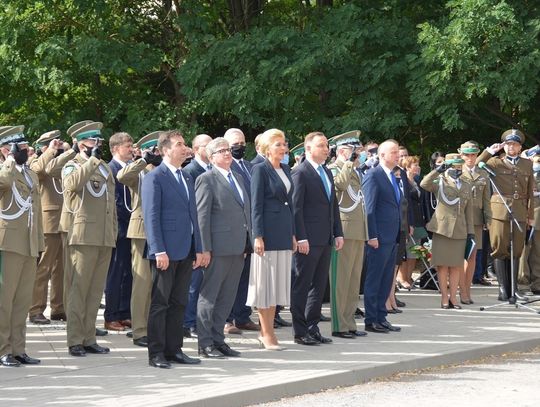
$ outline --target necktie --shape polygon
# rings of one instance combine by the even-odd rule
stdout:
[[[398,204],[399,204],[400,200],[400,189],[395,176],[394,173],[391,173],[392,184],[394,189],[395,197]]]
[[[212,169],[212,165],[210,164],[209,163],[206,167],[206,171],[210,171]]]
[[[230,172],[229,171],[227,178],[235,196],[236,200],[243,206],[243,201],[241,196],[232,177],[232,173]]]
[[[22,167],[22,171],[21,171],[29,187],[31,188],[33,187],[33,183],[29,174],[28,173],[27,167],[24,164]]]
[[[178,183],[180,184],[180,188],[182,196],[187,200],[189,200],[189,197],[188,192],[186,188],[186,185],[184,184],[180,169],[177,169],[176,171],[176,175]]]
[[[251,175],[249,171],[245,165],[243,159],[240,159],[239,162],[240,166],[245,173],[246,175],[249,180],[251,179]]]
[[[327,195],[327,197],[330,201],[331,191],[330,193],[330,188],[327,181],[326,175],[325,173],[322,165],[319,165],[317,170],[321,179],[322,182]]]

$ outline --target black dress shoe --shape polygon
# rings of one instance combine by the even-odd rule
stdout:
[[[365,326],[365,330],[369,332],[380,333],[389,333],[389,329],[378,323],[372,323],[370,324],[366,324]]]
[[[310,336],[318,342],[322,344],[329,344],[333,342],[332,339],[325,337],[320,334],[320,332],[314,332],[316,333],[311,333]]]
[[[171,364],[163,357],[158,355],[158,356],[151,357],[149,360],[149,366],[160,368],[168,369],[171,368]]]
[[[361,319],[365,317],[365,313],[359,308],[356,308],[354,315],[355,319]]]
[[[12,354],[4,354],[4,355],[0,357],[0,364],[7,367],[19,367],[21,363],[15,358],[14,358]]]
[[[126,333],[126,337],[131,338],[133,338],[133,331],[129,331]]]
[[[96,327],[96,330],[95,335],[98,336],[104,336],[108,335],[108,331],[106,330],[101,329]]]
[[[390,323],[391,322],[385,321],[381,323],[380,324],[380,325],[392,332],[400,332],[402,328],[394,326]]]
[[[300,336],[294,337],[294,342],[301,345],[306,345],[310,346],[314,345],[318,345],[320,342],[316,340],[308,334],[304,335],[306,336]]]
[[[224,358],[223,354],[222,353],[217,351],[213,346],[208,346],[206,347],[199,347],[198,352],[199,356],[206,358],[219,359]]]
[[[110,352],[110,349],[106,347],[102,347],[96,343],[95,344],[84,346],[84,350],[88,353],[99,354],[106,354]]]
[[[135,339],[133,339],[133,344],[139,346],[144,347],[148,347],[148,340],[147,336],[143,336],[143,337]]]
[[[353,330],[349,331],[353,336],[360,337],[367,336],[367,332],[363,331],[356,330],[352,331]]]
[[[200,364],[201,360],[196,358],[192,358],[188,356],[181,351],[179,351],[179,352],[172,356],[166,356],[165,358],[167,361],[182,364]]]
[[[32,323],[40,325],[44,325],[49,324],[52,322],[42,314],[44,313],[38,313],[40,314],[33,315],[29,317],[29,321]]]
[[[274,325],[276,325],[276,324],[281,327],[291,327],[292,325],[293,324],[285,320],[278,314],[274,316]]]
[[[406,307],[406,302],[405,304],[402,300],[401,302],[398,298],[395,298],[396,302],[396,305],[401,308],[404,307]]]
[[[232,349],[225,343],[224,343],[220,345],[215,345],[215,349],[222,353],[224,355],[230,357],[238,357],[242,354],[240,352]]]
[[[56,321],[67,321],[67,317],[65,313],[58,313],[54,314],[51,314],[51,315],[50,319]]]
[[[79,357],[86,356],[86,352],[83,346],[81,345],[75,345],[69,347],[69,351],[70,355]]]
[[[322,314],[320,316],[320,321],[323,322],[327,322],[331,321],[331,318],[326,316]]]
[[[351,339],[354,337],[352,333],[348,332],[332,332],[331,336],[338,337],[347,339]]]
[[[25,353],[23,353],[23,354],[15,356],[15,359],[21,363],[21,364],[36,365],[41,363],[41,360],[34,358],[30,357]]]
[[[186,338],[191,338],[191,333],[189,328],[185,327],[183,327],[183,337]]]

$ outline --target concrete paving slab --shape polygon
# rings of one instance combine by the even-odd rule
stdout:
[[[232,347],[242,352],[242,357],[219,360],[204,360],[196,366],[177,365],[170,371],[148,367],[146,349],[134,346],[124,333],[110,332],[108,336],[98,339],[98,343],[112,348],[110,355],[89,355],[83,358],[70,357],[65,341],[65,323],[57,322],[47,326],[28,325],[28,354],[42,359],[42,365],[16,368],[0,368],[0,404],[11,407],[60,405],[65,406],[202,406],[206,407],[243,406],[334,387],[351,385],[403,371],[455,363],[510,351],[526,351],[540,344],[540,315],[511,307],[480,311],[478,307],[496,303],[497,290],[493,287],[473,287],[474,304],[462,310],[441,310],[438,292],[419,290],[400,292],[398,297],[407,303],[404,313],[390,316],[390,321],[403,329],[401,333],[379,334],[370,333],[367,337],[348,340],[334,337],[334,344],[309,347],[293,344],[291,329],[276,329],[281,344],[287,348],[279,353],[258,348],[257,333],[244,331],[244,335],[229,335],[227,340]],[[185,339],[184,350],[190,357],[197,354],[197,339]],[[320,323],[323,334],[330,336],[330,323]],[[97,325],[103,326],[101,310]],[[283,316],[290,321],[290,314],[284,311]],[[358,319],[359,329],[363,329],[363,321]],[[330,314],[326,303],[325,314]]]

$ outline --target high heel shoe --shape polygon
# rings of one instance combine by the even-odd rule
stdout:
[[[462,309],[461,305],[455,304],[451,301],[449,299],[449,308],[458,309]]]
[[[411,288],[411,287],[410,283],[406,282],[404,282],[397,280],[396,282],[399,289],[403,289],[410,290]]]
[[[449,304],[445,304],[441,303],[441,308],[443,309],[447,309],[451,308],[449,306]]]
[[[280,351],[282,351],[284,348],[282,346],[278,345],[273,345],[271,344],[267,345],[264,341],[263,337],[258,337],[259,345],[260,348],[263,348],[267,350]]]
[[[475,303],[474,302],[472,299],[464,300],[462,299],[460,300],[461,304],[467,305],[471,305]]]

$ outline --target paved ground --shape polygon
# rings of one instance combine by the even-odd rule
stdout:
[[[529,407],[538,406],[537,394],[538,386],[536,375],[540,367],[540,348],[536,348],[533,352],[507,354],[503,356],[483,358],[483,360],[456,366],[426,369],[419,371],[397,374],[387,379],[374,381],[356,386],[335,389],[258,405],[256,407],[344,407],[369,405],[374,406],[390,405],[395,406],[431,407],[443,400],[445,405],[460,406],[512,406]]]
[[[162,370],[148,367],[146,350],[135,346],[122,334],[110,334],[99,342],[111,348],[111,354],[103,356],[91,355],[84,358],[69,357],[65,340],[65,326],[61,323],[43,327],[28,325],[28,354],[42,359],[42,364],[36,367],[0,368],[0,405],[12,407],[19,406],[63,405],[92,406],[154,406],[177,405],[213,407],[249,405],[341,386],[348,386],[400,372],[455,363],[510,351],[526,351],[540,344],[540,315],[510,307],[479,311],[479,306],[496,303],[496,288],[475,288],[472,294],[477,303],[462,310],[441,310],[439,295],[432,291],[417,291],[400,293],[398,297],[407,303],[404,314],[390,317],[391,322],[404,328],[401,333],[383,334],[370,334],[365,338],[348,340],[336,339],[334,344],[315,347],[305,347],[293,344],[290,330],[278,330],[280,342],[288,348],[282,352],[272,352],[257,348],[257,334],[249,332],[241,336],[231,336],[228,344],[242,352],[242,358],[211,361],[204,360],[200,366]],[[187,339],[183,350],[191,356],[196,356],[196,340]],[[330,323],[321,323],[322,332],[329,335]],[[284,317],[290,319],[290,315],[285,312]]]

